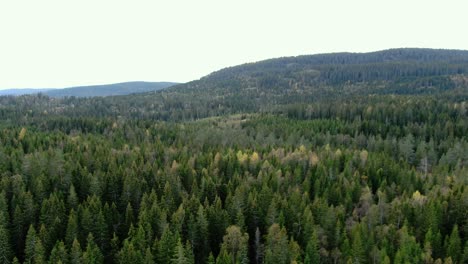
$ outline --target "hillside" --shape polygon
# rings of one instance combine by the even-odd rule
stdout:
[[[243,92],[254,91],[268,95],[282,95],[302,97],[306,100],[310,100],[310,96],[316,97],[339,96],[374,94],[428,94],[442,92],[456,87],[456,76],[468,73],[468,51],[452,50],[410,49],[394,49],[369,53],[341,53],[278,58],[226,68],[211,74],[198,81],[173,87],[180,90],[191,89],[225,92]]]
[[[45,92],[44,94],[53,97],[68,97],[72,96],[79,97],[112,96],[119,95],[124,95],[147,92],[160,90],[174,85],[177,83],[167,82],[126,82],[124,83],[120,83],[104,85],[97,85],[74,87],[62,89],[50,90]]]
[[[157,91],[129,95],[100,97],[51,97],[44,94],[0,97],[0,258],[2,263],[241,263],[264,264],[323,263],[468,263],[468,51],[398,49],[364,54],[345,53],[281,58],[227,68],[192,82]]]
[[[31,94],[43,93],[51,89],[38,89],[30,88],[32,89],[24,88],[22,89],[8,89],[0,90],[0,96],[7,95],[17,96]]]
[[[10,89],[0,90],[0,95],[13,95],[15,96],[41,93],[51,97],[69,97],[73,96],[78,97],[113,96],[118,95],[124,95],[154,91],[167,88],[176,84],[171,82],[124,82],[126,83],[121,83],[102,85],[96,85],[73,87],[58,89]]]
[[[27,103],[23,108],[28,109],[36,107],[40,113],[47,109],[48,114],[54,113],[102,117],[107,116],[117,116],[137,118],[149,118],[155,120],[193,120],[213,116],[241,113],[271,112],[303,112],[306,105],[312,103],[325,103],[338,100],[349,101],[367,100],[367,96],[404,95],[427,95],[452,97],[459,101],[466,100],[468,83],[468,51],[420,49],[394,49],[369,53],[341,53],[280,58],[226,68],[194,81],[173,86],[167,89],[152,92],[106,98],[95,97],[84,100],[79,98],[51,101],[45,97],[40,100],[35,99],[33,104]],[[14,102],[26,102],[27,97]]]

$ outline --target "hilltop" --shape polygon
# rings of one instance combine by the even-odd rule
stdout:
[[[57,89],[46,88],[42,89],[12,89],[0,90],[0,95],[13,95],[17,96],[21,95],[42,93],[43,94],[52,97],[69,97],[73,96],[78,97],[113,96],[118,95],[125,95],[160,90],[178,84],[171,82],[123,82],[125,83],[120,83],[101,85],[97,85],[81,86]]]
[[[337,53],[278,58],[221,69],[197,80],[160,90],[130,95],[107,97],[95,97],[87,99],[71,98],[60,100],[52,100],[45,97],[32,103],[28,102],[24,109],[36,109],[40,112],[47,110],[47,114],[60,113],[67,113],[74,116],[81,115],[100,117],[109,116],[148,118],[155,120],[194,120],[207,117],[243,113],[262,113],[303,111],[304,107],[313,103],[326,103],[331,101],[366,102],[371,97],[385,99],[387,95],[392,95],[452,97],[456,100],[462,101],[467,99],[468,74],[468,51],[458,50],[412,49],[394,49],[368,53]],[[55,91],[46,92],[45,95],[56,96],[65,94],[71,88],[63,90],[61,94]],[[15,100],[15,104],[29,101],[25,98],[20,100]]]

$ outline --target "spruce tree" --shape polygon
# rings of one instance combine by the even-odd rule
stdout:
[[[446,256],[452,258],[453,262],[458,263],[459,260],[462,253],[462,245],[458,230],[458,225],[457,226],[456,224],[452,230],[450,237],[448,241],[446,252]]]
[[[86,264],[98,264],[103,263],[104,259],[102,254],[99,248],[94,241],[94,236],[90,233],[88,236],[86,249],[83,253],[83,263]]]
[[[46,262],[45,253],[45,251],[41,241],[37,235],[35,230],[33,226],[31,225],[28,231],[26,239],[25,254],[25,262],[28,263],[37,264],[41,264]]]
[[[61,263],[65,264],[69,263],[69,256],[66,248],[64,243],[61,241],[60,241],[56,243],[51,252],[49,259],[49,263],[53,264],[57,263]]]
[[[321,263],[320,261],[319,246],[317,236],[315,231],[313,231],[310,239],[306,246],[304,263],[307,264],[314,264]]]

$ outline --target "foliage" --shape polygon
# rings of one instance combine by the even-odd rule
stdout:
[[[351,54],[283,59],[242,66],[215,73],[197,82],[174,87],[162,92],[121,97],[52,99],[45,96],[0,97],[0,256],[2,263],[42,263],[48,262],[77,263],[394,263],[447,262],[462,263],[467,261],[468,211],[468,132],[467,90],[463,83],[466,56],[455,51],[422,53],[416,50],[394,51],[362,57]],[[414,82],[426,86],[436,86],[433,94],[410,91],[387,94]],[[375,65],[401,54],[413,59],[413,63],[390,60],[375,69]],[[298,84],[295,93],[284,75],[310,84]],[[340,89],[351,89],[342,96],[330,97]],[[247,89],[257,81],[260,89]],[[388,84],[379,87],[374,81]],[[269,75],[279,77],[276,83]]]

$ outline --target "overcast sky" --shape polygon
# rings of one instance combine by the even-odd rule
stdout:
[[[468,49],[468,4],[466,0],[393,0],[389,1],[369,0],[278,1],[240,0],[225,1],[185,0],[146,1],[92,0],[44,0],[36,1],[0,0],[0,89],[11,88],[66,87],[80,85],[113,83],[127,81],[167,81],[184,82],[197,79],[213,71],[229,66],[275,57],[344,51],[362,52],[401,47],[414,47]]]

